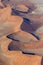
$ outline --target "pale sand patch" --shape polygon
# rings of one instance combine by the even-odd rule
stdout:
[[[0,9],[0,20],[2,23],[6,21],[11,15],[11,8],[9,7],[5,7],[7,8]]]
[[[16,8],[16,10],[23,12],[28,12],[29,8],[26,6],[22,4],[21,5],[17,5]]]

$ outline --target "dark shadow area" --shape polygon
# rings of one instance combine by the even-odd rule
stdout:
[[[11,16],[12,15],[18,15],[19,17],[20,13],[18,11],[12,8]]]
[[[12,50],[16,51],[20,51],[20,49],[17,41],[12,42],[14,41],[12,41],[8,46],[8,50],[10,51],[14,51]]]
[[[30,24],[31,23],[30,19],[26,18],[23,18],[23,22],[28,23],[26,24]]]
[[[42,56],[41,65],[43,65],[43,58]]]
[[[29,24],[31,23],[27,24],[29,22],[24,21],[21,26],[21,28],[23,31],[30,32],[34,32],[35,31],[34,28]]]
[[[37,54],[30,52],[21,52],[24,54],[35,55]]]

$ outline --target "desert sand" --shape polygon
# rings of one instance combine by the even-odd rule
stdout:
[[[17,0],[17,2],[16,2],[16,0],[15,1],[16,4],[19,6],[16,8],[16,5],[15,5],[13,0],[9,2],[6,0],[2,2],[0,2],[0,6],[2,7],[0,8],[0,65],[43,65],[43,57],[42,56],[43,56],[43,27],[42,26],[43,26],[43,14],[31,14],[33,10],[34,11],[37,7],[33,3],[27,2],[25,3],[25,1],[24,2],[22,1],[22,2],[20,2]],[[30,34],[32,32],[32,33],[36,33],[40,37],[40,40],[37,40],[32,34]],[[14,12],[16,14],[12,15],[12,8],[17,10],[17,12],[20,12],[20,15],[19,15]],[[22,53],[22,50],[23,52],[32,52],[35,53],[35,55],[25,54]],[[28,18],[31,22],[28,24],[24,20],[24,18]],[[12,34],[13,35],[13,39],[7,38],[8,35]],[[21,8],[19,7],[21,3],[22,4],[23,3],[24,5],[21,6]],[[41,28],[42,29],[42,32],[39,30]],[[21,42],[18,41],[18,39],[21,40]],[[26,40],[30,40],[28,41],[28,44]],[[24,13],[24,12],[27,12],[27,13]],[[28,6],[27,8],[26,6]],[[19,9],[17,9],[19,7]],[[24,7],[24,9],[22,9]],[[20,35],[21,37],[19,37]],[[25,37],[23,38],[23,36]],[[16,40],[14,40],[16,38]],[[25,41],[24,43],[23,41]],[[10,47],[8,48],[8,46]],[[17,3],[19,3],[17,4]],[[22,7],[22,6],[24,6]],[[29,13],[31,13],[29,14]],[[39,33],[39,32],[41,32]],[[14,35],[14,34],[16,34]],[[10,37],[12,37],[10,36]],[[16,36],[18,36],[16,37]],[[28,37],[26,38],[26,37]],[[27,39],[25,40],[25,39]],[[35,50],[35,49],[37,49]],[[40,50],[40,49],[42,49]],[[19,4],[19,5],[18,5]],[[27,5],[26,5],[27,4]],[[26,5],[26,6],[25,5]],[[31,8],[30,8],[31,7]],[[22,12],[21,11],[22,11]],[[28,11],[28,12],[27,11]],[[42,28],[41,28],[42,27]],[[18,38],[19,37],[19,38]],[[28,38],[28,39],[27,38]],[[23,39],[24,39],[24,40]]]

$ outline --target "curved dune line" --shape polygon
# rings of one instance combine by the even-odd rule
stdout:
[[[8,48],[9,43],[13,40],[10,40],[4,36],[4,38],[3,36],[0,40],[1,41],[0,44],[0,60],[1,60],[7,64],[5,65],[14,65],[14,64],[18,65],[22,64],[20,65],[26,65],[31,64],[30,61],[31,63],[32,61],[32,65],[36,64],[34,65],[38,64],[36,65],[41,65],[41,62],[40,64],[42,57],[38,56],[34,55],[36,56],[26,55],[22,54],[21,51],[9,51]],[[37,58],[37,62],[36,60]]]

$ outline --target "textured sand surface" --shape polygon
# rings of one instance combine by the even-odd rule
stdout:
[[[41,65],[41,61],[42,57],[41,56],[33,55],[35,56],[31,55],[22,54],[22,52],[20,51],[14,50],[16,51],[9,51],[8,48],[8,44],[12,41],[6,38],[7,37],[2,37],[0,41],[0,65],[2,64],[9,65],[15,65],[13,64],[17,65],[21,65],[19,64],[24,65],[29,65],[27,64],[31,65],[32,62],[32,65],[37,65],[35,64],[40,65]]]
[[[0,1],[0,65],[43,65],[43,58],[41,57],[43,56],[43,18],[43,14],[31,14],[32,12],[33,11],[37,8],[34,4],[28,1],[23,0],[25,1],[21,0],[23,1],[19,0],[21,1],[15,0],[9,0],[11,1],[5,0],[6,1],[2,0],[2,4]],[[31,39],[31,41],[27,43],[20,42],[19,43],[18,38],[19,37],[19,38],[21,41],[21,37],[22,39],[23,41],[23,37],[24,35],[24,39],[26,42],[25,38],[28,39],[26,38],[27,36],[30,41]],[[32,32],[37,34],[38,36],[39,34],[40,40],[37,40],[34,36],[29,33],[30,32]],[[5,36],[9,35],[12,34],[13,34],[13,38],[14,38],[14,36],[17,40],[15,41],[11,39],[9,39]],[[22,51],[33,52],[36,54],[38,54],[36,55],[23,54]],[[18,11],[16,12],[14,10],[14,15],[12,15],[12,8],[17,10]],[[29,22],[27,19],[25,20],[28,22],[26,23],[24,19],[24,18],[27,18],[31,21],[30,22],[28,25],[27,23]],[[19,7],[21,3],[22,6],[18,8],[20,9],[18,10],[17,9],[18,7],[16,9],[16,7],[19,3]],[[22,36],[20,37],[18,36],[16,38],[16,35],[20,35]],[[26,7],[22,5],[22,2],[25,6],[26,4]],[[41,54],[42,56],[37,56]],[[15,32],[17,34],[15,35],[14,34]],[[20,33],[18,32],[21,31]],[[9,45],[9,50],[8,48]],[[28,13],[27,11],[28,9]],[[25,14],[24,12],[25,10]],[[41,47],[42,49],[40,49]],[[20,13],[17,13],[18,12]]]

